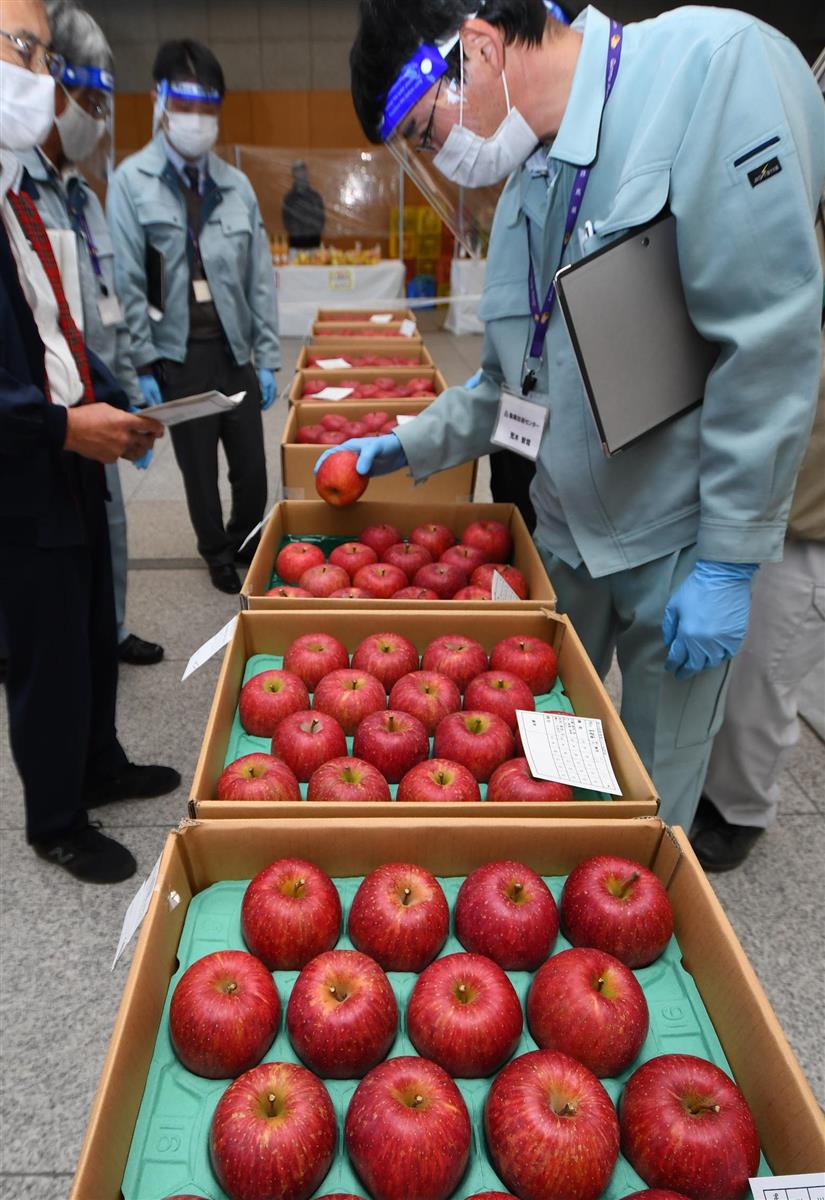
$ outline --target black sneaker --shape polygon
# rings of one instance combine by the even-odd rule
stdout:
[[[90,788],[84,797],[84,804],[87,809],[93,809],[109,803],[127,800],[156,798],[174,792],[181,784],[181,774],[172,768],[158,765],[148,765],[144,766],[128,763],[118,774]]]
[[[118,646],[118,656],[120,661],[132,665],[153,665],[161,661],[164,656],[164,650],[162,646],[145,640],[133,634],[129,634]]]
[[[736,825],[723,821],[722,824],[701,829],[691,837],[691,845],[700,863],[705,871],[711,873],[719,873],[732,870],[742,865],[759,839],[765,832],[763,828]]]
[[[241,589],[241,581],[237,571],[232,564],[209,565],[210,580],[215,588],[227,594],[238,594]]]
[[[105,884],[121,882],[135,874],[137,867],[136,860],[128,849],[100,832],[99,823],[91,823],[85,828],[65,835],[61,838],[42,843],[33,843],[33,849],[43,859],[66,870],[71,875],[84,882]]]

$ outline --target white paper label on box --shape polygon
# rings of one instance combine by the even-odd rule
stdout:
[[[398,414],[396,418],[397,424],[400,426],[412,422],[415,418],[415,414]]]
[[[157,880],[161,860],[159,856],[150,874],[131,901],[125,914],[118,944],[112,964],[111,970],[113,971],[124,951],[145,917]]]
[[[400,335],[409,338],[415,336],[417,329],[416,322],[408,318],[401,322],[399,329]]]
[[[491,591],[492,599],[499,602],[506,601],[520,601],[520,597],[515,591],[507,582],[500,572],[494,570],[492,580]]]
[[[232,636],[238,615],[232,617],[222,629],[199,648],[191,657],[182,677],[181,682],[185,680],[225,646],[227,645]]]
[[[310,399],[336,402],[344,400],[353,394],[355,388],[337,387],[327,387],[316,394]]]
[[[623,795],[613,770],[606,745],[601,720],[580,717],[572,715],[518,710],[517,717],[525,755],[534,777],[619,796]]]
[[[393,313],[378,313],[372,315],[369,322],[377,324],[388,324],[392,322],[393,318]]]
[[[265,516],[248,534],[238,548],[238,551],[243,550],[251,540],[268,522],[274,512],[275,507],[277,507],[277,500],[276,503]]]
[[[751,1178],[749,1181],[754,1200],[825,1200],[825,1172],[810,1173],[781,1176]]]
[[[350,369],[352,365],[350,361],[342,357],[337,358],[325,359],[316,359],[316,366],[325,370],[335,370]]]
[[[533,461],[537,459],[548,413],[547,409],[516,394],[507,388],[502,388],[495,430],[491,439],[494,444],[511,450],[516,453]]]

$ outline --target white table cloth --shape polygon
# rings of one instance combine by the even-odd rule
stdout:
[[[280,332],[284,337],[304,337],[309,334],[318,309],[339,307],[348,309],[369,307],[377,302],[402,300],[405,293],[405,266],[400,260],[384,260],[374,265],[333,267],[327,266],[281,266],[274,268],[278,293]]]

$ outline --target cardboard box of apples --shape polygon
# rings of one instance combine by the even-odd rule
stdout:
[[[323,324],[336,324],[341,325],[365,323],[379,329],[388,323],[385,318],[389,315],[392,319],[392,323],[399,323],[405,320],[416,321],[415,313],[409,308],[400,309],[391,304],[388,308],[371,307],[356,309],[334,308],[320,308],[316,315],[316,320]]]
[[[419,367],[433,367],[433,359],[425,345],[418,343],[411,345],[399,345],[397,339],[387,339],[386,343],[374,338],[359,340],[351,338],[339,341],[334,338],[325,338],[322,344],[304,345],[301,350],[296,365],[296,370],[317,369],[319,360],[324,361],[347,360],[351,369],[368,369],[383,373],[385,369],[412,371],[416,375]]]
[[[555,609],[555,594],[539,554],[518,509],[514,505],[440,502],[412,503],[373,500],[371,489],[356,504],[338,509],[321,500],[287,500],[277,504],[261,535],[260,541],[241,590],[242,606],[261,610],[350,608],[355,606],[381,610],[396,608],[418,610],[435,606],[472,612],[486,611],[492,603],[518,613],[528,604]],[[510,600],[491,600],[492,564],[518,597]],[[299,587],[305,570],[327,566],[322,576],[308,587]],[[294,550],[279,558],[294,542],[314,549]],[[349,592],[357,586],[359,595],[334,597],[335,591]],[[416,582],[423,567],[426,583]],[[358,586],[353,580],[364,567]]]
[[[442,611],[388,612],[380,628],[370,611],[242,613],[225,654],[192,786],[190,812],[197,818],[326,817],[332,811],[372,818],[416,813],[424,803],[429,813],[471,818],[520,814],[623,818],[654,815],[658,806],[654,788],[568,618],[528,608],[516,616],[489,608],[483,615],[461,614],[448,624]],[[602,721],[607,748],[623,796],[615,797],[534,780],[526,768],[515,731],[515,708],[570,712]]]
[[[362,340],[366,339],[379,341],[383,340],[399,342],[403,345],[414,345],[423,342],[418,328],[412,332],[404,323],[405,318],[400,320],[378,324],[368,321],[329,322],[317,320],[313,323],[311,333],[311,343],[317,345],[331,338],[341,340],[349,339]]]
[[[151,1200],[196,1195],[218,1200],[300,1200],[333,1196],[350,1200],[619,1200],[648,1186],[690,1200],[743,1200],[749,1176],[816,1170],[825,1163],[825,1121],[742,949],[681,830],[668,831],[660,822],[411,820],[373,823],[334,817],[328,822],[209,822],[183,827],[167,841],[102,1074],[71,1195],[73,1200]]]
[[[394,429],[399,417],[410,418],[423,411],[431,401],[427,399],[395,399],[330,402],[318,401],[299,401],[290,407],[281,441],[281,476],[285,497],[297,499],[316,497],[314,466],[323,449],[351,437],[376,436]],[[471,500],[475,486],[477,463],[472,461],[435,474],[418,486],[407,471],[370,479],[368,495],[371,501],[397,501],[407,496],[409,502],[436,504]]]
[[[423,366],[413,370],[397,367],[342,369],[308,368],[297,371],[289,393],[289,401],[293,404],[301,400],[309,404],[317,395],[322,403],[330,404],[322,394],[329,389],[345,390],[350,394],[339,396],[338,402],[345,400],[357,401],[362,400],[376,401],[376,407],[400,400],[433,400],[448,386],[440,371],[432,366]]]

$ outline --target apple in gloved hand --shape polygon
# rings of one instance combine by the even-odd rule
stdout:
[[[315,479],[316,489],[321,498],[334,507],[346,507],[358,500],[366,490],[369,482],[369,476],[359,474],[355,468],[360,454],[351,450],[340,450],[324,459],[318,469]]]

